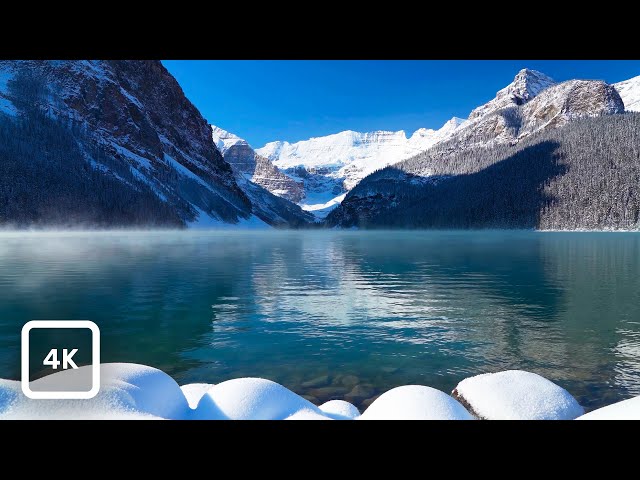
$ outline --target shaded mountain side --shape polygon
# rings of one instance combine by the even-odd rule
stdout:
[[[236,224],[258,218],[271,225],[288,225],[285,218],[295,218],[294,223],[299,225],[305,222],[305,214],[294,206],[274,202],[266,190],[252,199],[238,185],[234,172],[213,143],[209,124],[186,97],[177,82],[158,61],[0,61],[0,127],[5,140],[0,149],[5,160],[4,174],[0,179],[2,223],[6,225],[36,225],[113,227],[124,226],[170,226]],[[265,205],[255,205],[256,199],[264,199]]]
[[[236,171],[244,176],[253,183],[259,185],[275,195],[295,203],[300,202],[304,196],[303,186],[302,182],[298,182],[281,171],[267,159],[259,155],[247,144],[242,144],[238,143],[229,147],[224,152],[224,158],[232,167]]]
[[[28,118],[20,118],[15,121],[0,121],[0,226],[14,228],[54,226],[58,228],[81,227],[85,228],[130,227],[135,226],[177,228],[184,227],[184,222],[179,213],[181,209],[188,212],[188,203],[171,206],[157,197],[151,187],[133,175],[127,164],[120,159],[110,156],[98,147],[83,150],[79,144],[79,139],[87,138],[87,134],[77,125],[67,126],[53,120],[39,112],[31,112]],[[101,168],[93,168],[86,158],[88,154]]]
[[[445,156],[423,157],[417,166],[409,162],[375,172],[350,192],[340,207],[329,215],[326,221],[327,226],[374,228],[526,228],[551,229],[639,229],[640,197],[640,115],[630,113],[577,120],[561,128],[533,134],[514,146],[499,145],[492,148],[476,148]],[[416,173],[416,167],[430,171],[428,175]]]

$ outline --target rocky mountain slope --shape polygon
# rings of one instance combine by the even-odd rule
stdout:
[[[212,124],[212,134],[213,140],[225,159],[236,172],[252,182],[263,187],[273,194],[296,203],[301,201],[304,195],[302,182],[297,182],[283,173],[267,159],[256,153],[245,140]]]
[[[640,112],[640,75],[627,80],[613,84],[620,95],[624,103],[626,111],[631,111]]]
[[[0,61],[0,154],[2,170],[0,177],[0,224],[17,226],[40,225],[105,227],[112,226],[171,226],[260,224],[289,225],[287,218],[293,213],[298,224],[306,221],[303,212],[287,208],[283,214],[271,205],[264,209],[253,201],[247,191],[255,197],[255,188],[240,188],[231,168],[212,142],[209,124],[185,96],[177,82],[158,61]],[[264,191],[259,194],[273,204],[271,195]]]
[[[374,171],[426,150],[431,146],[449,137],[465,122],[455,117],[438,130],[420,128],[408,139],[404,131],[391,132],[381,131],[363,133],[351,131],[347,131],[323,137],[318,137],[294,143],[279,141],[269,143],[255,152],[272,161],[275,166],[304,186],[304,198],[299,203],[304,209],[312,211],[319,216],[325,215],[338,204],[346,192],[352,188],[364,177]]]
[[[495,192],[503,192],[502,182],[508,182],[524,196],[528,188],[538,194],[540,189],[559,178],[558,188],[565,189],[564,180],[582,184],[581,192],[588,191],[587,184],[594,182],[585,172],[603,173],[594,167],[581,169],[583,176],[576,173],[578,166],[591,165],[587,154],[582,149],[584,145],[592,146],[593,158],[606,159],[596,153],[606,147],[612,155],[617,155],[616,164],[621,158],[628,159],[631,169],[635,168],[633,122],[629,120],[589,124],[582,121],[578,130],[566,129],[569,124],[584,119],[624,113],[624,104],[615,88],[603,82],[574,80],[557,84],[548,77],[535,71],[522,70],[510,85],[498,92],[495,99],[473,111],[469,119],[448,139],[435,145],[426,152],[388,167],[365,178],[347,195],[341,205],[327,217],[329,226],[436,226],[444,228],[492,227],[499,226],[536,228],[562,225],[561,221],[547,221],[540,211],[532,213],[535,208],[548,208],[546,203],[532,199],[526,217],[522,212],[510,213],[510,220],[496,219],[494,213],[502,211],[497,207],[487,210],[487,199],[478,199],[479,204],[468,203],[460,207],[468,210],[454,212],[443,205],[459,205],[460,199],[468,199],[493,185]],[[610,140],[601,138],[605,131],[616,134],[616,129],[620,130],[616,136],[624,135],[630,151],[618,152]],[[572,142],[563,141],[563,135],[580,130],[585,137],[580,149]],[[525,199],[519,199],[516,191],[502,196],[502,202],[513,202],[514,208],[526,203]],[[572,229],[601,224],[578,218]],[[574,159],[572,176],[566,176],[564,170]],[[500,179],[499,175],[505,175],[506,168],[511,176]],[[540,175],[549,173],[549,177],[541,180]],[[540,179],[543,185],[530,185]],[[479,178],[487,181],[483,186],[478,182]],[[432,208],[436,205],[440,206],[438,213]],[[559,204],[569,201],[563,197]]]

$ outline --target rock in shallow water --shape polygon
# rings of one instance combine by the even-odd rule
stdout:
[[[371,397],[375,394],[375,390],[372,386],[368,385],[364,385],[360,384],[355,386],[350,392],[345,395],[345,400],[349,402],[356,403],[361,403],[366,399]]]
[[[329,384],[329,376],[325,374],[314,378],[308,381],[303,382],[301,385],[302,387],[307,388],[321,387],[326,385]]]
[[[573,397],[564,389],[543,377],[533,373],[516,370],[510,370],[501,372],[484,374],[468,378],[460,382],[451,395],[458,400],[473,414],[479,419],[498,420],[506,419],[521,420],[567,420],[574,419],[583,414],[584,410]]]
[[[317,398],[312,395],[301,395],[301,397],[316,405],[319,403],[320,403]]]
[[[340,382],[344,387],[348,388],[352,388],[356,386],[360,381],[358,377],[354,375],[346,375],[342,377]]]
[[[368,407],[358,419],[365,420],[473,420],[474,418],[460,403],[447,394],[433,388],[419,385],[409,385],[395,388],[383,394]]]
[[[308,391],[307,395],[311,395],[315,397],[322,402],[335,399],[341,399],[348,391],[346,388],[337,386],[329,386],[315,389]]]
[[[374,395],[374,396],[362,401],[361,404],[361,405],[364,409],[368,408],[371,404],[381,396],[381,394],[376,394],[378,395]]]

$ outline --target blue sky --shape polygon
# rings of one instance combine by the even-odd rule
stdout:
[[[600,79],[612,83],[640,75],[640,61],[533,61],[527,60],[505,61],[296,61],[166,60],[162,63],[178,80],[188,98],[197,106],[208,121],[244,138],[257,149],[269,141],[280,140],[296,141],[346,130],[366,131],[377,130],[405,130],[409,134],[421,127],[438,128],[452,116],[465,118],[472,109],[494,97],[496,91],[510,83],[517,72],[524,67],[539,70],[559,81],[575,78]]]

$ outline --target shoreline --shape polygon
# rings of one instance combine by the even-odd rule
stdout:
[[[416,420],[561,420],[584,419],[640,419],[640,396],[618,402],[586,413],[571,394],[560,386],[539,375],[525,371],[513,370],[482,374],[463,379],[450,394],[424,385],[407,385],[393,388],[383,393],[362,411],[343,399],[335,399],[316,405],[280,384],[266,379],[245,377],[228,380],[218,384],[195,383],[179,386],[172,377],[158,369],[144,365],[124,363],[107,363],[100,366],[101,388],[96,397],[88,400],[30,400],[22,393],[20,381],[0,380],[0,419],[159,419],[192,420],[385,420],[393,419]],[[84,379],[91,366],[51,374],[30,383],[40,391],[53,390],[56,384],[71,388],[77,379]]]

